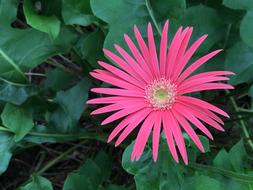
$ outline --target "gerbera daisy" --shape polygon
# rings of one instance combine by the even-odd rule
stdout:
[[[219,118],[217,114],[227,117],[229,115],[217,107],[205,101],[187,95],[187,94],[206,90],[223,89],[234,89],[231,85],[218,82],[229,80],[225,75],[230,75],[234,73],[226,71],[219,71],[205,72],[191,76],[192,73],[204,63],[222,50],[217,50],[205,55],[186,67],[187,64],[194,53],[205,39],[207,35],[201,37],[188,48],[188,44],[193,30],[193,27],[179,28],[169,46],[167,37],[169,23],[166,21],[162,33],[158,59],[151,23],[148,24],[148,40],[147,45],[142,37],[137,27],[134,27],[134,32],[139,48],[135,45],[128,35],[123,35],[132,55],[116,44],[114,45],[120,56],[117,55],[108,50],[104,49],[104,54],[120,67],[117,67],[101,61],[98,62],[105,70],[97,69],[89,73],[95,78],[115,86],[114,88],[95,88],[91,89],[92,92],[104,94],[108,96],[93,99],[86,102],[89,104],[109,104],[92,112],[92,115],[110,112],[115,112],[103,121],[102,125],[107,124],[119,119],[123,119],[113,130],[108,139],[108,143],[118,135],[115,146],[117,146],[135,129],[139,126],[139,131],[133,149],[131,157],[132,160],[138,160],[142,154],[151,132],[152,132],[152,143],[153,159],[157,161],[160,135],[162,131],[165,135],[169,149],[175,161],[178,162],[177,147],[181,155],[185,164],[188,164],[188,159],[182,131],[183,129],[201,151],[205,151],[199,138],[191,125],[192,124],[212,140],[213,136],[204,124],[205,123],[214,128],[223,131],[223,121]]]

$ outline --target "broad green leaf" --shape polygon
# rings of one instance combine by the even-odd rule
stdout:
[[[63,190],[81,190],[85,187],[86,190],[96,190],[100,189],[102,182],[106,180],[110,176],[105,173],[111,173],[111,168],[107,166],[110,162],[107,155],[103,152],[100,152],[96,157],[94,161],[89,159],[77,170],[69,174],[64,184]],[[114,186],[109,187],[105,189],[108,190],[114,190]],[[105,162],[109,161],[109,163]],[[122,190],[124,189],[123,187]]]
[[[16,19],[17,11],[17,6],[19,2],[18,0],[0,0],[0,19],[1,27],[10,27],[12,22]]]
[[[46,75],[45,86],[46,88],[55,91],[60,91],[60,90],[68,88],[71,84],[77,80],[77,78],[74,74],[61,70],[63,69],[56,68],[51,70],[46,71]]]
[[[12,131],[15,135],[15,141],[20,141],[33,127],[34,126],[33,123],[32,113],[30,109],[23,107],[16,106],[10,103],[7,103],[5,106],[3,111],[1,115],[1,118],[3,122],[3,125]]]
[[[28,82],[25,76],[19,67],[4,51],[0,48],[0,62],[2,63],[1,68],[0,74],[0,78],[5,81],[7,78],[7,81],[11,82],[26,83]]]
[[[247,154],[242,140],[241,140],[231,148],[229,152],[223,149],[218,153],[213,162],[214,166],[215,166],[229,170],[239,172],[244,171],[244,167],[246,164],[245,162]]]
[[[104,189],[105,190],[126,190],[128,189],[122,186],[116,185],[111,185]]]
[[[196,190],[205,190],[205,189],[207,190],[212,189],[219,190],[223,190],[223,188],[220,182],[215,179],[211,178],[207,176],[201,175],[202,176],[197,176],[196,181]]]
[[[144,152],[147,154],[143,154],[141,157],[139,162],[135,162],[131,161],[131,154],[134,144],[135,143],[131,143],[124,151],[122,158],[122,165],[125,170],[129,173],[133,175],[136,175],[141,169],[145,170],[146,166],[148,168],[150,164],[150,157],[149,153],[151,152]]]
[[[252,47],[253,45],[253,37],[252,33],[253,29],[253,9],[252,11],[248,11],[244,17],[241,23],[240,28],[240,35],[243,41],[248,45]],[[252,1],[252,8],[253,6],[253,0]]]
[[[62,2],[63,4],[62,0],[55,0],[51,1],[39,1],[39,3],[41,3],[40,9],[41,7],[40,13],[43,15],[48,16],[55,15],[58,19],[62,18],[62,13],[61,15],[62,7]]]
[[[252,101],[253,102],[253,85],[251,85],[251,87],[249,89],[248,94],[251,98],[251,103]],[[251,109],[253,109],[253,103],[252,103],[251,106],[252,104]]]
[[[67,132],[72,131],[72,132],[76,130],[76,125],[79,120],[81,116],[81,115],[87,106],[85,103],[88,97],[88,94],[91,83],[88,79],[83,79],[83,80],[73,87],[65,91],[59,91],[56,96],[57,97],[53,100],[58,104],[58,109],[57,109],[53,112],[51,116],[50,121],[54,127],[55,127],[60,131]]]
[[[88,0],[81,0],[83,1],[77,0],[63,0],[63,4],[62,13],[65,24],[67,24],[71,25],[76,24],[84,26],[88,26],[89,25],[95,21],[95,17],[92,15],[90,5],[90,1]]]
[[[4,36],[0,40],[0,63],[1,61],[0,70],[0,78],[7,81],[11,83],[22,84],[27,84],[27,80],[23,73],[24,72],[37,66],[47,59],[47,58],[60,53],[64,53],[68,51],[76,37],[75,33],[66,28],[63,28],[58,38],[53,42],[50,39],[47,34],[31,29],[21,30],[17,30],[9,29],[3,28],[5,29],[0,29],[0,36]]]
[[[172,158],[168,149],[167,144],[163,143],[160,144],[158,160],[155,163],[153,160],[151,151],[148,147],[146,150],[138,161],[131,161],[131,154],[133,146],[133,143],[127,147],[127,148],[124,152],[122,159],[122,165],[125,170],[129,173],[133,175],[135,180],[137,190],[145,190],[162,189],[175,190],[179,190],[181,185],[180,184],[183,177],[184,167],[176,163]]]
[[[76,49],[79,55],[82,59],[87,61],[95,68],[99,67],[97,61],[101,61],[105,59],[103,55],[103,51],[102,50],[105,37],[102,31],[98,29],[98,30],[87,35],[87,34],[82,35],[76,45]]]
[[[128,0],[106,0],[108,1],[100,0],[91,0],[91,7],[94,14],[96,16],[109,24],[109,31],[107,35],[104,43],[104,47],[108,49],[113,50],[113,44],[116,43],[120,45],[125,44],[123,34],[125,33],[129,35],[133,36],[134,25],[136,24],[141,30],[146,30],[147,24],[151,19],[147,9],[147,4],[146,6],[145,0],[138,0],[129,2]]]
[[[217,167],[222,168],[229,170],[232,170],[233,168],[230,161],[229,156],[229,155],[225,149],[221,149],[223,150],[220,150],[218,154],[216,156],[213,161],[213,165]]]
[[[237,75],[231,76],[231,78],[230,83],[234,85],[250,81],[253,77],[252,75],[253,65],[253,49],[242,42],[238,42],[227,51],[227,54],[225,62],[225,70],[231,71],[235,73]]]
[[[107,180],[110,176],[112,167],[112,163],[110,159],[106,153],[102,150],[97,154],[97,155],[94,161],[101,170],[102,176],[102,180]]]
[[[231,148],[229,152],[229,158],[233,167],[235,171],[239,172],[244,170],[245,162],[245,161],[247,158],[247,156],[245,148],[243,142],[243,140],[241,140]]]
[[[225,30],[223,30],[224,27],[220,19],[215,10],[206,6],[202,5],[196,5],[198,6],[193,6],[186,9],[185,13],[182,17],[180,21],[184,26],[193,26],[194,31],[193,32],[191,39],[191,41],[194,41],[201,36],[205,34],[208,34],[208,38],[203,43],[198,51],[198,53],[200,53],[207,52],[213,45],[221,40],[221,39],[225,34]]]
[[[22,104],[30,97],[37,94],[37,89],[31,86],[25,87],[12,85],[7,83],[1,82],[0,83],[0,100],[3,101],[11,103],[16,105],[20,105]]]
[[[51,182],[47,179],[43,177],[36,175],[32,175],[32,176],[29,183],[24,186],[19,188],[19,190],[53,190],[53,187]]]
[[[47,33],[52,39],[56,39],[59,34],[60,30],[60,22],[56,16],[48,16],[40,15],[36,12],[35,7],[32,0],[24,0],[24,12],[26,17],[27,23],[37,30]]]
[[[177,19],[181,17],[183,15],[186,8],[186,1],[184,0],[151,0],[150,3],[152,8],[154,12],[156,17],[155,18],[159,21],[163,21],[169,19]]]
[[[12,156],[12,154],[11,149],[14,144],[13,136],[9,134],[4,132],[0,132],[0,175],[5,172],[9,164],[10,160]]]
[[[253,0],[223,0],[223,5],[232,9],[243,9],[248,10],[253,9]]]

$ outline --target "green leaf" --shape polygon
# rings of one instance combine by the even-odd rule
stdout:
[[[253,37],[252,33],[253,29],[253,9],[252,11],[248,11],[244,17],[241,23],[240,28],[240,35],[242,39],[247,45],[252,46],[253,46]],[[252,1],[252,8],[253,6],[253,0]]]
[[[53,187],[51,182],[47,179],[43,177],[36,175],[32,175],[30,182],[24,186],[19,188],[19,190],[53,190]]]
[[[103,190],[127,190],[127,188],[117,185],[111,185],[106,188]]]
[[[242,140],[241,140],[230,149],[229,153],[227,153],[227,151],[223,149],[218,153],[213,162],[215,166],[229,170],[239,172],[244,171],[245,162],[247,154]]]
[[[97,154],[97,155],[94,161],[101,170],[102,176],[102,180],[107,180],[110,176],[112,167],[112,163],[110,159],[106,153],[102,150]]]
[[[0,48],[0,60],[2,64],[1,66],[0,77],[3,81],[4,80],[7,78],[7,80],[12,81],[17,81],[22,83],[26,83],[28,82],[25,76],[21,70],[15,62]]]
[[[84,186],[87,190],[97,190],[101,182],[100,179],[101,172],[99,167],[91,160],[87,160],[85,164],[78,169],[78,170],[74,172],[69,174],[64,184],[63,190],[72,190],[70,189],[76,190],[83,189]]]
[[[111,171],[111,165],[109,168],[107,164],[111,164],[107,156],[102,150],[96,157],[94,161],[89,159],[77,170],[69,174],[64,184],[63,190],[80,190],[84,188],[88,190],[98,190],[101,185],[103,181],[107,180]],[[113,186],[109,189],[113,190]]]
[[[120,45],[125,44],[123,36],[124,33],[128,34],[133,36],[134,25],[136,24],[141,30],[147,27],[147,24],[150,20],[149,14],[144,0],[137,0],[130,3],[126,0],[106,0],[108,1],[100,0],[91,0],[91,7],[94,14],[96,16],[109,24],[109,31],[107,35],[104,43],[104,47],[111,50],[113,49],[113,44],[116,43]]]
[[[95,21],[95,17],[92,15],[90,5],[90,1],[88,0],[81,0],[83,1],[77,0],[63,0],[63,4],[62,13],[65,24],[71,25],[75,24],[84,26],[88,26],[89,25]]]
[[[232,9],[243,9],[248,10],[253,9],[253,0],[223,0],[223,5]]]
[[[14,144],[13,136],[8,133],[2,132],[0,132],[0,175],[4,173],[6,170],[9,164],[10,160],[12,156],[12,154],[11,149]]]
[[[237,75],[231,76],[231,78],[230,83],[234,85],[240,84],[241,83],[250,81],[253,77],[252,75],[253,65],[253,49],[242,42],[238,42],[227,51],[227,54],[225,62],[225,70],[228,70],[233,72]]]
[[[48,35],[38,31],[32,29],[22,30],[12,30],[4,28],[0,30],[0,36],[4,36],[0,40],[0,63],[1,61],[0,70],[0,78],[7,81],[11,83],[20,84],[27,84],[27,80],[23,73],[23,72],[33,68],[37,66],[47,59],[47,58],[57,54],[67,52],[70,48],[73,42],[76,38],[76,34],[66,28],[62,28],[61,32],[58,38],[53,42],[49,39]]]
[[[26,17],[27,23],[37,30],[47,33],[52,39],[56,39],[59,34],[60,30],[60,22],[56,16],[50,16],[38,15],[38,14],[35,9],[35,5],[33,4],[32,0],[24,0],[24,12]]]
[[[246,158],[247,160],[247,156],[245,148],[243,142],[243,140],[240,140],[238,143],[233,146],[229,152],[229,157],[232,165],[235,171],[240,172],[238,171],[242,171],[244,170],[245,162]]]
[[[1,118],[3,122],[4,126],[11,130],[14,134],[15,132],[15,141],[20,141],[33,127],[34,126],[33,123],[32,113],[30,109],[26,109],[26,108],[13,105],[14,104],[7,103],[5,106],[3,111],[1,115]]]
[[[77,78],[74,74],[67,72],[63,71],[62,69],[57,68],[50,70],[46,71],[46,75],[45,86],[46,88],[52,90],[56,92],[60,90],[68,88],[71,84],[77,80]]]
[[[98,29],[98,30],[87,35],[87,34],[82,35],[76,45],[76,50],[77,50],[79,55],[82,59],[87,61],[95,68],[99,67],[97,61],[99,60],[101,61],[105,59],[102,52],[103,46],[104,41],[105,37],[102,31]]]
[[[203,190],[205,189],[209,190],[213,189],[218,190],[223,190],[223,189],[219,181],[216,180],[207,176],[201,175],[199,176],[197,176],[196,181],[196,190]]]
[[[215,10],[206,6],[202,5],[196,5],[198,6],[193,6],[187,9],[186,9],[185,13],[180,20],[180,24],[181,23],[185,26],[193,26],[194,30],[193,35],[192,33],[191,41],[194,41],[201,36],[208,33],[208,37],[205,41],[201,46],[197,53],[200,53],[207,52],[213,45],[221,40],[221,39],[225,34],[225,30],[223,30],[224,27],[220,19]]]
[[[28,98],[36,94],[37,94],[37,90],[33,87],[31,86],[25,87],[17,86],[6,83],[0,82],[0,100],[11,103],[16,105],[20,105],[24,103]]]
[[[157,162],[153,162],[152,155],[150,148],[148,148],[145,150],[139,161],[131,161],[131,154],[133,147],[133,143],[127,147],[124,152],[122,159],[122,165],[125,170],[129,173],[133,175],[136,183],[137,190],[149,190],[158,189],[179,190],[180,188],[181,179],[183,181],[184,166],[176,163],[172,158],[169,151],[166,143],[163,140],[159,148],[159,154]]]
[[[53,112],[51,116],[50,121],[59,131],[68,132],[77,130],[76,129],[76,125],[79,120],[81,116],[81,115],[87,106],[85,103],[88,97],[88,94],[91,83],[88,79],[84,79],[75,86],[65,91],[60,91],[58,92],[54,101],[58,104],[59,107]]]
[[[0,0],[0,22],[2,27],[11,27],[11,23],[16,19],[17,11],[17,6],[19,2],[18,0]]]
[[[223,149],[218,152],[220,153],[218,153],[213,161],[213,165],[219,167],[219,168],[223,168],[228,170],[232,170],[233,168],[230,161],[229,160],[229,155],[225,149]]]
[[[157,20],[159,21],[163,21],[169,19],[177,19],[181,17],[183,15],[186,8],[186,1],[184,0],[151,0],[150,3],[152,7],[155,14]]]

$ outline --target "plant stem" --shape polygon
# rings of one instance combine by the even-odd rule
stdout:
[[[161,29],[159,28],[158,23],[157,23],[154,15],[153,12],[152,8],[150,4],[149,0],[145,0],[145,1],[147,8],[149,14],[156,28],[156,29],[160,36],[162,35]]]
[[[87,140],[83,141],[80,143],[72,147],[66,151],[64,152],[60,155],[47,163],[38,171],[36,173],[39,175],[41,175],[47,170],[58,162],[66,157],[77,148],[86,142],[86,141]]]
[[[250,136],[244,121],[242,118],[242,115],[240,114],[238,114],[239,122],[241,126],[245,136],[248,142],[249,146],[253,149],[253,143],[251,139],[250,140]],[[234,98],[233,98],[228,90],[225,90],[226,94],[230,96],[230,100],[236,113],[239,113],[240,111],[240,109],[237,104]]]
[[[96,133],[90,133],[76,134],[64,134],[50,133],[34,132],[30,132],[26,135],[41,137],[53,138],[66,139],[76,140],[77,139],[93,139],[98,140],[103,142],[107,142],[106,137],[105,135],[99,135]],[[1,126],[0,126],[0,131],[8,132],[9,133],[14,133],[9,129],[5,127]]]
[[[232,178],[238,181],[249,182],[250,184],[253,180],[253,176],[240,173],[238,173],[231,171],[220,168],[215,167],[201,164],[194,163],[190,163],[189,166],[189,167],[194,169],[196,170],[200,170],[209,171],[211,172],[220,174],[226,177]]]

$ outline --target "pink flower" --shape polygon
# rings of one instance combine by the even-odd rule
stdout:
[[[159,57],[158,59],[151,23],[148,24],[148,44],[145,43],[137,27],[134,28],[135,35],[139,49],[127,35],[123,35],[132,55],[116,44],[114,45],[120,56],[117,55],[108,50],[104,49],[104,53],[114,62],[119,66],[119,68],[107,63],[101,61],[97,62],[106,70],[96,69],[90,74],[95,78],[115,86],[115,88],[95,88],[91,89],[92,92],[110,95],[109,96],[92,99],[87,102],[89,104],[109,104],[92,112],[92,115],[110,112],[115,112],[103,121],[102,125],[107,124],[119,119],[123,118],[121,122],[115,127],[109,137],[108,142],[113,140],[119,134],[115,146],[117,146],[135,129],[139,126],[139,130],[131,156],[132,160],[138,160],[142,154],[150,134],[152,131],[152,141],[153,159],[157,161],[160,133],[163,131],[166,137],[168,146],[171,153],[176,162],[178,162],[177,147],[182,157],[185,164],[188,164],[188,159],[182,131],[183,129],[201,151],[205,151],[201,142],[190,123],[194,125],[207,136],[211,139],[214,138],[203,122],[220,131],[224,131],[223,127],[224,123],[216,114],[229,117],[227,113],[207,102],[187,95],[187,94],[206,90],[223,89],[234,89],[231,85],[218,82],[229,80],[225,75],[229,75],[233,72],[221,71],[205,72],[191,76],[192,73],[207,61],[220,52],[221,50],[214,51],[200,58],[186,68],[186,66],[192,56],[204,40],[206,39],[207,35],[201,37],[188,48],[187,48],[193,29],[191,26],[184,29],[181,26],[176,33],[169,47],[167,38],[168,28],[168,20],[164,26],[162,33],[160,45]]]

